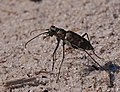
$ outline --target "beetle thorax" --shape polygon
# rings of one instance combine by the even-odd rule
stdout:
[[[59,30],[56,35],[57,35],[58,38],[63,40],[65,38],[66,32],[63,30]]]

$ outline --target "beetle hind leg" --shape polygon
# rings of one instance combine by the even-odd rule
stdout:
[[[93,49],[93,53],[97,58],[105,60],[104,59],[104,58],[99,57],[95,52]]]

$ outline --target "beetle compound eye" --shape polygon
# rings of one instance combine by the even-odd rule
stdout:
[[[54,31],[52,30],[56,31],[56,27],[55,26],[51,26],[50,29],[50,30]]]
[[[51,26],[50,28],[57,28],[55,26]]]

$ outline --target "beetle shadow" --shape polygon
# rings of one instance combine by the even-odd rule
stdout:
[[[110,82],[108,86],[109,88],[110,86],[110,88],[114,86],[115,77],[115,73],[119,73],[120,69],[120,66],[119,65],[114,63],[114,61],[110,61],[106,63],[102,66],[108,74],[109,76],[109,82]],[[97,65],[85,65],[88,67],[84,69],[84,75],[87,76],[92,72],[97,70],[98,71],[105,71],[100,67],[95,66]]]

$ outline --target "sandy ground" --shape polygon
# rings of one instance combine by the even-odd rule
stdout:
[[[0,0],[0,92],[120,92],[120,71],[119,73],[120,65],[120,0],[40,0],[35,2],[28,0]],[[85,52],[78,50],[71,50],[66,46],[64,63],[63,63],[60,75],[60,80],[56,83],[57,76],[59,65],[60,67],[60,62],[62,58],[62,43],[57,51],[56,58],[57,58],[53,72],[52,71],[52,54],[54,50],[56,45],[56,41],[55,37],[48,38],[44,40],[42,36],[32,41],[28,44],[26,49],[24,46],[27,41],[38,34],[46,30],[41,30],[33,32],[30,36],[31,31],[39,28],[43,29],[50,28],[51,25],[55,25],[57,27],[73,31],[81,35],[85,33],[88,33],[91,43],[95,49],[95,52],[101,57],[105,60],[98,59],[96,56],[92,55],[98,63],[110,71],[108,72],[101,70],[96,70],[90,65],[93,65],[92,60]]]

